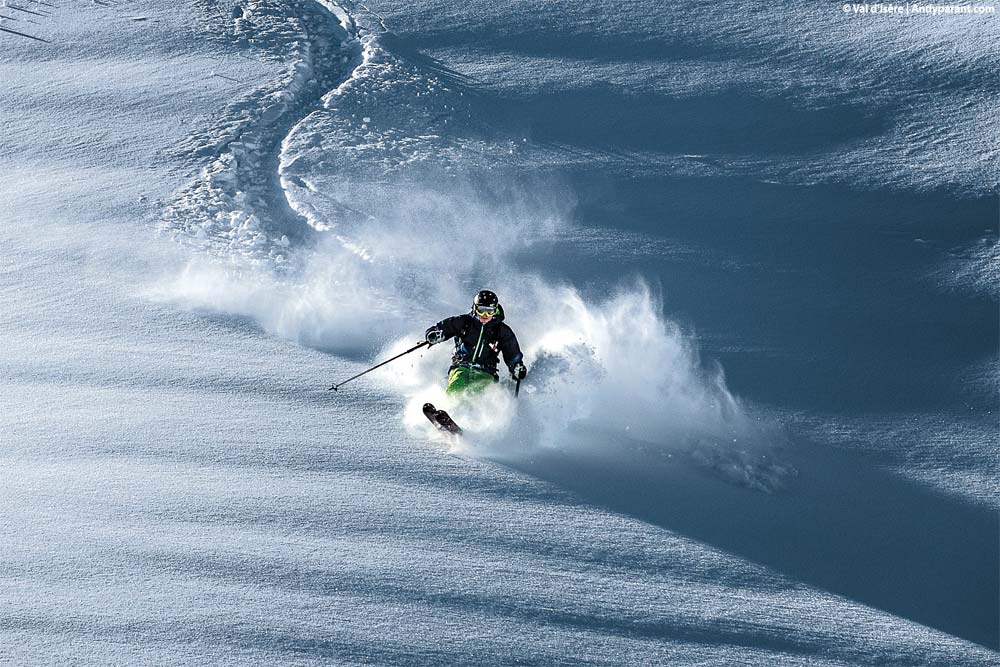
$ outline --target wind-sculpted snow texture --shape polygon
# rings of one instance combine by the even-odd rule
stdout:
[[[34,4],[45,42],[2,37],[0,229],[7,261],[0,269],[0,510],[0,663],[20,665],[922,665],[971,667],[998,662],[997,289],[996,140],[995,22],[983,17],[865,23],[834,6],[653,3],[334,2],[330,0],[210,0]],[[428,324],[464,310],[481,287],[497,290],[531,369],[516,399],[506,378],[476,403],[444,396],[447,344],[420,351],[331,393],[326,387],[414,344]],[[419,411],[426,400],[449,408],[468,436],[456,443],[435,432]]]

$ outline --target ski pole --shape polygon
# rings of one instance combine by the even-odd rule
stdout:
[[[339,387],[372,371],[420,348],[431,345],[427,341],[423,341],[415,346],[399,354],[376,365],[354,376],[332,386],[328,390],[337,391]]]
[[[519,393],[519,390],[521,382],[521,378],[516,379],[515,392],[515,397],[518,397]]]

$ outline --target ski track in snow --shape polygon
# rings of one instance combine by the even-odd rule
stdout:
[[[307,244],[312,230],[288,202],[279,172],[283,143],[332,87],[346,83],[363,62],[357,26],[347,12],[327,0],[300,0],[290,3],[250,0],[236,4],[232,16],[231,34],[238,42],[290,62],[282,76],[246,98],[230,105],[215,126],[189,139],[180,149],[195,158],[210,154],[213,159],[194,182],[182,191],[164,213],[164,229],[176,239],[200,245],[222,259],[281,265],[288,261],[291,244]],[[297,10],[290,16],[285,14],[285,6]]]

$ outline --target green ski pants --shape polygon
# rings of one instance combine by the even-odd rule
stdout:
[[[496,380],[493,375],[481,370],[462,367],[457,367],[450,370],[448,378],[447,394],[453,394],[462,393],[471,395],[480,393],[487,387],[493,384]]]

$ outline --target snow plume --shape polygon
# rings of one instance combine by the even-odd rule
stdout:
[[[154,291],[158,297],[187,307],[251,318],[269,332],[307,346],[342,355],[370,357],[399,337],[420,339],[425,328],[445,316],[464,311],[486,278],[491,285],[509,284],[508,294],[520,293],[521,274],[512,265],[518,254],[562,226],[572,200],[554,186],[543,196],[507,184],[494,188],[451,180],[447,190],[429,187],[387,188],[354,195],[369,203],[364,211],[355,209],[356,221],[344,221],[314,244],[290,247],[288,260],[271,264],[247,261],[238,253],[228,260],[212,255],[194,256],[179,273],[162,281]]]
[[[508,319],[519,335],[530,371],[517,400],[506,378],[473,402],[444,396],[444,372],[448,365],[448,351],[435,348],[401,369],[384,372],[383,379],[393,378],[409,401],[403,417],[412,428],[425,428],[419,406],[428,401],[447,407],[468,432],[460,446],[483,455],[504,460],[528,457],[539,448],[556,448],[584,456],[590,451],[619,449],[624,465],[632,452],[660,460],[679,454],[735,483],[773,492],[791,471],[771,461],[769,437],[727,388],[721,368],[701,363],[694,338],[661,314],[661,305],[649,286],[639,281],[597,301],[588,300],[571,286],[551,286],[535,276],[521,275],[519,287],[498,285],[500,295],[516,296],[516,301],[508,303]],[[386,355],[406,348],[401,340]]]
[[[393,331],[394,318],[390,313],[391,307],[378,303],[377,291],[362,289],[363,273],[345,250],[342,257],[327,256],[325,261],[314,260],[303,277],[293,279],[262,267],[225,263],[213,257],[201,256],[191,259],[180,271],[161,280],[151,291],[153,297],[192,310],[199,310],[251,319],[268,332],[303,345],[348,356],[371,354],[372,341]]]
[[[592,296],[542,277],[531,264],[535,244],[558,251],[560,240],[572,235],[573,195],[559,180],[518,185],[515,178],[467,179],[446,176],[405,183],[310,183],[306,195],[318,219],[337,220],[318,245],[293,247],[291,261],[268,270],[262,264],[226,263],[206,258],[192,260],[180,275],[161,286],[160,294],[187,307],[251,318],[269,333],[357,361],[357,371],[420,342],[425,328],[447,316],[467,312],[473,295],[481,288],[495,289],[522,344],[530,374],[517,401],[506,378],[477,402],[457,403],[444,395],[451,343],[416,352],[359,381],[396,389],[402,394],[405,422],[414,429],[429,429],[419,407],[429,401],[453,411],[479,454],[506,456],[540,447],[571,448],[581,453],[590,447],[653,450],[665,456],[682,453],[737,483],[773,489],[779,476],[760,467],[766,439],[726,387],[722,369],[701,361],[694,337],[664,316],[662,305],[651,287],[640,281],[620,285],[615,292]],[[340,203],[350,201],[353,209],[346,213]]]
[[[589,304],[573,289],[566,287],[553,289],[539,285],[535,289],[529,348],[539,380],[533,386],[563,423],[583,422],[645,442],[661,442],[696,433],[722,437],[738,425],[742,412],[725,387],[721,369],[702,370],[694,341],[661,315],[661,306],[645,283],[626,287],[600,303]]]
[[[476,124],[467,95],[381,51],[372,33],[366,35],[360,63],[323,104],[294,122],[266,128],[276,160],[260,160],[253,173],[234,172],[233,190],[267,172],[259,197],[264,224],[253,226],[255,247],[276,244],[280,253],[248,253],[228,242],[229,253],[205,253],[158,287],[158,294],[185,307],[250,318],[269,333],[358,362],[346,376],[414,345],[428,326],[447,316],[467,311],[473,295],[483,287],[496,290],[522,343],[530,374],[517,401],[504,381],[479,400],[458,405],[444,395],[450,344],[419,351],[357,382],[357,392],[374,383],[400,392],[406,424],[430,432],[419,406],[428,400],[454,411],[478,453],[488,456],[529,454],[539,447],[572,448],[583,455],[590,447],[653,450],[666,456],[681,452],[741,483],[759,486],[755,448],[762,439],[726,387],[721,369],[702,365],[693,337],[665,318],[655,293],[642,282],[622,285],[614,293],[588,297],[570,285],[554,285],[550,276],[559,274],[561,244],[573,236],[575,191],[558,176],[524,168],[510,138]]]
[[[572,198],[555,183],[535,190],[505,185],[462,184],[453,178],[446,189],[427,186],[392,187],[361,199],[370,203],[348,237],[328,235],[319,246],[302,247],[295,262],[303,268],[294,275],[282,270],[266,271],[260,264],[236,266],[205,257],[192,260],[180,274],[160,285],[159,294],[184,306],[250,318],[272,334],[355,360],[358,369],[409,348],[421,339],[424,329],[442,318],[467,311],[475,292],[485,287],[499,292],[509,322],[520,338],[530,373],[516,401],[506,377],[476,402],[457,403],[444,395],[451,343],[420,351],[359,381],[397,389],[403,397],[404,421],[415,429],[428,429],[419,407],[429,401],[451,410],[466,428],[477,451],[489,456],[546,447],[607,449],[611,442],[627,448],[654,448],[665,455],[683,453],[741,483],[759,486],[757,464],[762,436],[725,385],[722,369],[701,362],[694,337],[666,318],[656,293],[642,281],[624,284],[612,293],[590,298],[570,285],[554,285],[521,261],[523,251],[564,236],[572,213]]]

